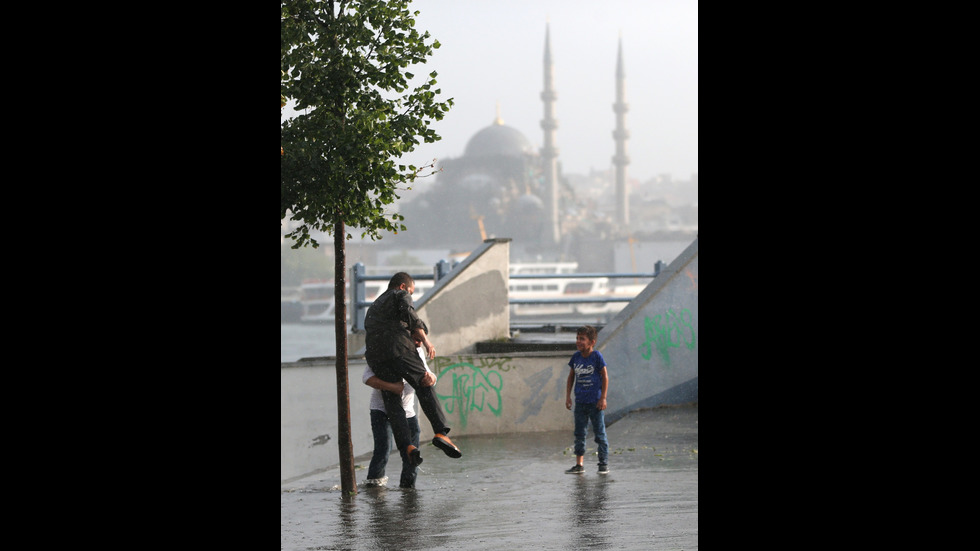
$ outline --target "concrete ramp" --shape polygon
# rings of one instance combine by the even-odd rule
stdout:
[[[510,238],[495,238],[486,240],[444,278],[438,281],[415,306],[418,314],[431,330],[430,338],[438,356],[473,352],[480,341],[507,338],[509,333],[508,276]]]
[[[696,240],[680,255],[643,291],[599,333],[597,347],[606,360],[610,379],[608,397],[609,409],[606,415],[607,423],[612,423],[635,409],[698,402],[698,240]]]

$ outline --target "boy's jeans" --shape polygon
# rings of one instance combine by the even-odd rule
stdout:
[[[585,441],[588,423],[591,422],[593,429],[595,441],[598,445],[598,464],[607,464],[608,458],[608,442],[606,434],[604,419],[604,411],[597,409],[597,404],[582,404],[576,403],[574,409],[574,418],[575,424],[574,435],[575,439],[574,448],[576,456],[585,456]]]

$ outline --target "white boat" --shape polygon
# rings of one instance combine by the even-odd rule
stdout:
[[[508,284],[509,298],[514,299],[544,299],[563,298],[569,279],[510,279]],[[521,275],[572,274],[577,270],[578,264],[574,262],[555,262],[553,263],[511,263],[509,269],[509,275]],[[511,316],[544,316],[570,314],[574,313],[574,304],[511,304]]]
[[[588,291],[589,296],[598,296],[606,298],[624,298],[633,300],[648,284],[618,284],[612,287],[608,278],[600,278],[606,281],[597,281],[594,289]],[[583,315],[609,315],[618,313],[628,305],[629,301],[611,301],[607,302],[580,303],[575,305],[576,312]]]
[[[556,262],[552,263],[511,263],[510,274],[554,274],[556,278],[526,279],[509,279],[509,291],[511,299],[522,299],[539,300],[585,298],[634,298],[647,284],[615,284],[607,277],[575,277],[579,264],[572,262]],[[555,316],[570,315],[593,316],[606,316],[617,313],[627,306],[628,302],[585,302],[581,303],[567,302],[569,303],[511,304],[511,316]]]
[[[302,315],[302,304],[300,300],[299,289],[295,287],[281,287],[281,323],[290,323],[299,322]]]
[[[302,305],[302,314],[299,320],[304,323],[334,323],[334,300],[335,286],[332,279],[306,279],[300,286],[300,301]]]

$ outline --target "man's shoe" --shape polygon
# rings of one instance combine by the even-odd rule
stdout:
[[[414,445],[409,444],[406,451],[410,462],[413,467],[421,464],[423,460],[420,453],[419,449],[414,446]]]
[[[364,487],[382,487],[386,486],[388,479],[387,475],[383,477],[376,479],[367,479],[364,484]]]
[[[598,474],[607,474],[609,473],[609,469],[607,464],[599,464],[598,467]]]
[[[436,434],[433,440],[433,444],[443,450],[445,454],[452,458],[458,458],[462,457],[462,453],[452,442],[448,437],[442,434]]]
[[[576,465],[571,468],[565,471],[566,474],[584,474],[585,468],[584,470],[584,466],[580,465]]]

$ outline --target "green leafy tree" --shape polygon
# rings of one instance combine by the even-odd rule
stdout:
[[[287,236],[295,241],[294,247],[318,244],[310,234],[312,230],[334,233],[337,220],[373,239],[382,238],[382,232],[406,230],[401,215],[385,211],[426,167],[397,163],[400,158],[423,142],[433,142],[441,139],[429,126],[447,113],[454,100],[437,102],[436,71],[412,86],[415,75],[409,70],[414,64],[424,63],[439,43],[414,28],[416,12],[408,11],[409,0],[290,0],[281,2],[281,50],[282,66],[281,95],[294,101],[298,115],[281,123],[281,139],[284,153],[281,157],[281,220],[290,217],[302,223]]]
[[[341,488],[344,496],[356,495],[350,430],[345,293],[345,239],[350,239],[346,227],[361,228],[363,236],[380,239],[383,232],[405,230],[403,216],[385,211],[398,197],[398,191],[415,180],[425,168],[395,162],[421,143],[441,139],[428,125],[443,118],[453,101],[437,102],[436,71],[416,85],[409,68],[425,61],[439,45],[438,41],[427,42],[430,33],[420,33],[414,29],[416,12],[408,11],[409,0],[285,0],[281,1],[281,96],[294,101],[298,116],[281,122],[281,221],[289,217],[300,224],[286,236],[295,241],[294,247],[319,246],[310,231],[320,231],[334,235],[335,257],[335,331],[337,342],[337,379]]]

